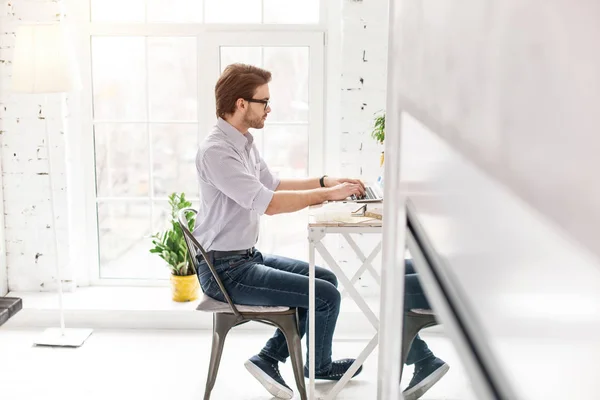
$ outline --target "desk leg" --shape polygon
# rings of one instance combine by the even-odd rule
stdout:
[[[363,263],[361,266],[351,279],[349,283],[353,284],[363,275],[366,269],[368,269],[378,285],[381,286],[381,279],[379,275],[376,271],[371,264],[374,258],[378,255],[381,250],[382,246],[381,240],[376,247],[371,252],[368,257],[365,257],[361,249],[352,238],[350,234],[344,233],[343,236],[353,249],[357,256],[359,260]],[[346,288],[342,292],[342,296],[345,296]]]
[[[315,400],[315,322],[315,246],[312,234],[313,230],[311,228],[309,231],[309,307],[308,311],[309,319],[309,341],[308,345],[309,353],[309,387],[308,400]]]
[[[348,277],[346,276],[333,257],[321,241],[314,243],[314,245],[330,268],[335,274],[340,282],[348,292],[358,306],[376,330],[379,330],[379,321],[377,317],[373,312],[357,290],[351,283]]]
[[[377,333],[366,346],[351,367],[336,384],[329,392],[324,399],[327,400],[332,400],[336,398],[339,393],[344,387],[352,378],[359,367],[363,365],[366,360],[369,356],[374,350],[377,346],[379,338]]]

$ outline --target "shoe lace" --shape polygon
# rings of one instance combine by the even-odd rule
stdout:
[[[331,369],[328,375],[334,377],[339,377],[345,374],[352,364],[352,361],[344,360],[340,360],[338,361],[333,361],[331,365]]]
[[[418,366],[420,367],[415,367],[414,370],[413,374],[413,378],[417,377],[424,368],[423,366]]]
[[[279,378],[283,379],[280,374],[280,372],[278,368],[278,365],[276,364],[271,364],[271,366],[272,370],[276,373]]]

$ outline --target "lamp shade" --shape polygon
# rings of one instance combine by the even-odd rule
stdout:
[[[13,62],[13,74],[12,87],[15,92],[30,93],[46,93],[67,92],[79,89],[80,84],[73,54],[69,45],[65,27],[60,22],[50,24],[26,24],[19,26],[16,32],[16,41]]]

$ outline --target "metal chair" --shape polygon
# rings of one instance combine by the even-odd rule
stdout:
[[[406,362],[409,350],[416,336],[421,330],[438,324],[434,314],[431,310],[425,310],[413,309],[404,313],[404,319],[402,337],[402,346],[400,374],[400,379],[402,376],[403,368]]]
[[[297,387],[302,400],[307,400],[303,369],[302,349],[299,331],[298,313],[296,308],[282,307],[235,305],[231,299],[217,273],[209,257],[204,249],[191,233],[187,216],[191,214],[197,215],[197,211],[191,208],[181,210],[178,214],[178,220],[185,237],[190,261],[194,263],[200,253],[207,264],[226,301],[220,302],[205,295],[196,310],[213,313],[213,336],[210,362],[204,397],[204,400],[208,400],[215,383],[226,336],[232,328],[251,321],[255,321],[273,326],[280,329],[286,338]]]

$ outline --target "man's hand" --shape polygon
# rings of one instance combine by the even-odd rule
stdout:
[[[360,189],[360,194],[362,197],[365,193],[365,186],[363,182],[357,179],[341,178],[337,178],[325,177],[324,180],[325,187],[334,187],[344,183],[349,183],[354,185],[358,185]]]
[[[359,184],[355,184],[347,182],[345,182],[331,188],[330,187],[329,200],[334,201],[344,200],[352,195],[361,196],[361,193],[364,193],[364,187]]]

